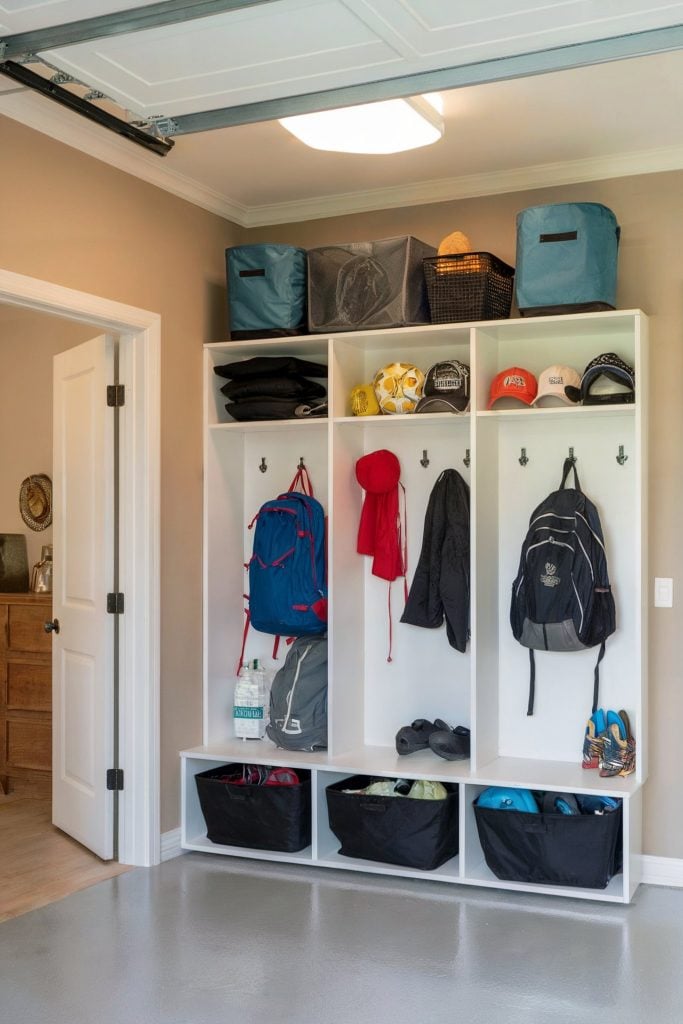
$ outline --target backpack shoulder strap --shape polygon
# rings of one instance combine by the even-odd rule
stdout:
[[[567,457],[564,462],[562,476],[559,490],[565,489],[565,485],[569,475],[573,469],[574,477],[574,489],[575,489],[583,494],[580,484],[576,467],[576,460],[571,457]]]

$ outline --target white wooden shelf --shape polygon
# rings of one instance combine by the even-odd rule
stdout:
[[[623,903],[631,900],[640,876],[642,786],[647,777],[647,420],[647,318],[637,310],[218,343],[205,346],[204,744],[182,752],[182,844],[184,849],[358,871]],[[302,457],[328,516],[329,654],[328,751],[314,753],[281,751],[268,740],[247,743],[233,738],[230,709],[244,622],[245,564],[252,549],[247,525],[263,502],[287,488]],[[628,710],[637,743],[637,774],[608,779],[580,767],[584,730],[590,710],[596,651],[536,654],[536,713],[526,716],[529,655],[512,637],[508,620],[510,589],[531,511],[559,482],[568,447],[574,448],[581,485],[600,511],[617,611],[617,632],[609,639],[601,670],[600,706]],[[372,576],[367,559],[355,552],[362,495],[354,470],[359,456],[385,446],[398,454],[407,503],[408,577],[412,579],[421,545],[425,510],[432,487],[443,468],[456,468],[470,486],[471,549],[470,642],[464,655],[449,647],[444,628],[429,630],[400,624],[399,587],[393,590],[393,662],[387,663],[387,583]],[[614,796],[623,801],[623,869],[603,891],[505,882],[495,878],[484,862],[471,804],[488,785]],[[342,857],[327,820],[325,788],[353,774],[390,778],[431,779],[460,786],[460,854],[434,873]],[[208,841],[193,777],[201,771],[230,762],[281,765],[312,772],[312,847],[293,856],[219,845]],[[214,366],[255,356],[284,354],[326,364],[329,418],[237,423],[228,416]],[[582,369],[597,355],[613,351],[636,369],[636,403],[594,406],[487,409],[491,380],[504,369],[521,365],[536,375],[558,362]],[[470,365],[471,413],[352,417],[349,392],[391,361],[411,361],[425,371],[434,363],[454,357]],[[471,728],[472,759],[450,763],[429,750],[399,757],[393,742],[398,729],[419,717]],[[272,637],[250,630],[245,656],[259,658],[271,672],[281,664],[272,662]],[[620,465],[615,458],[621,445],[628,459]],[[528,451],[528,465],[519,464],[521,447]]]

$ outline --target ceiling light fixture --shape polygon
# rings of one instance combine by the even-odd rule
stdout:
[[[395,99],[368,104],[289,117],[278,121],[284,128],[309,147],[325,151],[362,154],[391,154],[426,146],[439,140],[444,132],[442,97],[437,93],[403,99]]]

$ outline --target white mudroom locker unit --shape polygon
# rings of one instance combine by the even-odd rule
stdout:
[[[187,850],[592,899],[629,903],[639,883],[642,788],[647,776],[647,612],[646,597],[647,317],[639,311],[615,311],[221,343],[204,346],[204,745],[182,751],[182,847]],[[268,740],[240,740],[233,737],[232,699],[245,619],[246,572],[253,537],[246,527],[262,502],[287,489],[302,458],[328,517],[329,749],[316,753],[283,751]],[[604,778],[581,767],[583,737],[591,706],[597,648],[572,653],[536,652],[536,710],[528,717],[529,653],[513,639],[509,619],[511,589],[531,511],[559,484],[566,457],[574,456],[582,487],[599,509],[618,620],[600,669],[600,707],[627,710],[637,745],[637,772],[627,777]],[[429,492],[443,469],[455,468],[471,487],[471,550],[470,641],[464,655],[449,647],[444,629],[424,629],[399,623],[404,598],[401,580],[392,587],[393,651],[388,663],[388,584],[371,574],[370,560],[355,551],[363,494],[354,473],[361,455],[384,448],[398,455],[407,504],[408,583],[416,567]],[[613,796],[623,800],[623,867],[603,889],[501,881],[486,865],[475,822],[472,802],[488,785]],[[341,856],[327,817],[325,788],[353,774],[450,782],[459,786],[459,854],[432,872]],[[208,839],[194,779],[198,773],[235,761],[303,768],[312,772],[312,842],[293,855],[217,844]],[[328,365],[329,418],[239,423],[227,415],[213,366],[257,355],[295,355]],[[549,365],[566,363],[581,371],[595,356],[612,351],[635,368],[636,398],[632,404],[487,409],[491,379],[503,369],[522,365],[537,376]],[[370,381],[379,368],[398,359],[427,370],[434,362],[455,358],[471,366],[470,412],[353,417],[350,405],[351,387]],[[471,728],[471,760],[448,762],[429,750],[399,757],[394,743],[397,730],[418,717]],[[273,636],[249,630],[246,654],[274,670],[284,661],[272,662]]]

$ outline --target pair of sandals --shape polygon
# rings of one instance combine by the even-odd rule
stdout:
[[[436,719],[432,722],[424,719],[417,719],[410,726],[402,727],[396,734],[396,749],[399,755],[406,755],[420,750],[429,749],[443,758],[451,761],[468,759],[470,755],[470,730],[462,725],[452,729],[444,720]]]

